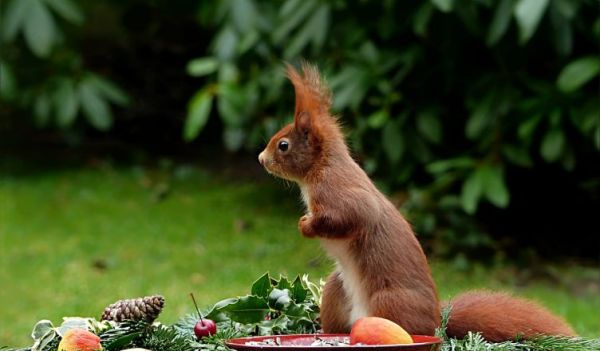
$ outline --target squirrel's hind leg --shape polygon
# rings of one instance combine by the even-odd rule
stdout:
[[[323,291],[320,315],[322,327],[325,333],[348,333],[350,330],[350,303],[345,292],[341,278],[339,276],[339,272],[334,271],[328,278],[323,290]]]
[[[435,296],[430,297],[417,290],[411,289],[396,288],[383,290],[376,292],[371,296],[370,303],[371,315],[384,318],[394,321],[405,329],[409,334],[422,335],[434,335],[436,329],[440,324],[440,313],[439,304]]]

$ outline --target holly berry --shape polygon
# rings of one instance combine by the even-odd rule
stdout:
[[[194,332],[197,338],[200,339],[204,337],[209,336],[216,334],[217,328],[216,324],[212,319],[203,318],[201,314],[193,294],[189,293],[192,299],[195,307],[199,316],[199,321],[195,324],[194,328]]]

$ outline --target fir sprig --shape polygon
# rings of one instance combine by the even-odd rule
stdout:
[[[192,339],[178,332],[176,328],[171,326],[158,325],[160,326],[155,326],[145,334],[137,346],[152,350],[171,351],[194,351],[199,345]]]
[[[442,344],[440,351],[600,351],[600,339],[594,339],[578,338],[558,336],[541,336],[532,340],[518,341],[509,341],[497,343],[492,343],[487,341],[478,333],[469,332],[467,336],[463,339],[457,339],[453,338],[449,339]]]

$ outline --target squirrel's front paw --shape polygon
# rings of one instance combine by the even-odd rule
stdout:
[[[300,219],[298,223],[298,228],[302,235],[306,237],[311,238],[315,237],[317,235],[312,231],[311,224],[310,226],[311,222],[312,215],[305,215],[300,218]]]

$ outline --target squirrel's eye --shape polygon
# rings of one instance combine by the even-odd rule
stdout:
[[[280,140],[278,144],[278,149],[283,152],[287,151],[289,147],[289,142],[285,140]]]

